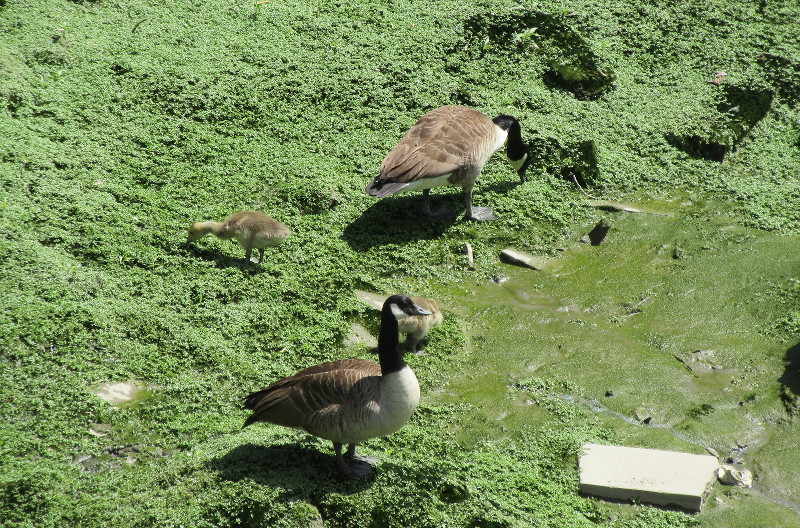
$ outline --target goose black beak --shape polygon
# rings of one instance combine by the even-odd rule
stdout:
[[[430,315],[433,313],[432,312],[421,307],[416,305],[414,305],[414,307],[416,311],[415,315]]]

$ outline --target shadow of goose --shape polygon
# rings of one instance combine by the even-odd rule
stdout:
[[[209,466],[218,472],[224,480],[232,481],[251,480],[259,484],[283,490],[295,497],[317,504],[322,496],[332,492],[343,494],[357,493],[369,488],[374,484],[375,476],[369,475],[356,480],[343,479],[338,472],[333,453],[325,453],[314,447],[307,447],[299,443],[266,446],[251,444],[240,445],[224,455],[209,462]]]
[[[430,217],[422,212],[422,196],[418,193],[411,195],[395,196],[379,199],[344,229],[342,237],[353,250],[364,251],[376,246],[391,244],[402,244],[419,240],[431,240],[439,237],[453,224],[461,219],[460,215],[463,211],[463,198],[461,194],[451,196],[438,194],[431,196],[431,208],[435,211],[444,204],[450,210],[450,214],[442,217]]]

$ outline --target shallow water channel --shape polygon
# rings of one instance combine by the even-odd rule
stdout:
[[[705,453],[707,448],[754,471],[756,480],[752,490],[716,485],[700,519],[703,526],[800,526],[800,429],[779,396],[784,389],[798,390],[798,340],[787,343],[769,331],[788,310],[777,291],[800,278],[800,239],[746,228],[725,205],[684,197],[672,200],[630,204],[644,212],[601,212],[613,224],[605,240],[598,247],[578,241],[593,225],[576,228],[572,242],[537,271],[506,265],[497,281],[467,289],[443,288],[439,295],[444,308],[460,318],[468,335],[469,349],[442,391],[425,396],[435,402],[470,402],[475,412],[456,426],[458,438],[465,443],[486,441],[535,424],[557,423],[551,410],[530,401],[530,395],[511,386],[520,379],[556,380],[547,397],[560,399],[577,406],[585,417],[613,430],[619,444]],[[625,509],[632,506],[609,504],[609,508]]]

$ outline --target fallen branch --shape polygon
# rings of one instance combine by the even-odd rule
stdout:
[[[578,181],[574,173],[572,176],[573,181],[582,194],[589,198],[590,199],[594,200],[598,200],[598,198],[588,194],[581,186]]]

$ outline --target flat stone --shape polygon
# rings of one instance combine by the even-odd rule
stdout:
[[[726,485],[734,485],[745,488],[749,488],[752,487],[753,479],[753,475],[751,471],[743,468],[737,468],[731,465],[723,464],[717,469],[717,476],[720,482]]]
[[[603,200],[592,200],[588,203],[593,207],[609,211],[616,212],[644,213],[644,211],[628,204]]]
[[[674,505],[688,510],[699,511],[715,478],[719,463],[715,457],[711,456],[651,449],[591,444],[585,444],[579,462],[580,492],[605,498],[627,500],[633,499],[657,505]]]
[[[474,262],[473,249],[470,243],[465,243],[465,252],[467,257],[467,261],[468,267],[470,270],[474,270]]]
[[[382,295],[363,291],[357,289],[355,292],[356,297],[370,306],[375,309],[380,310],[387,297],[386,295]]]
[[[504,262],[532,269],[539,270],[543,268],[546,262],[546,259],[529,255],[512,249],[504,249],[500,255],[500,259]]]
[[[132,383],[126,382],[119,382],[115,383],[106,383],[99,386],[95,392],[96,395],[105,401],[113,405],[127,402],[136,398],[141,389]]]
[[[349,347],[364,343],[368,347],[377,347],[377,340],[366,328],[359,324],[355,323],[351,325],[351,328],[344,344]]]

